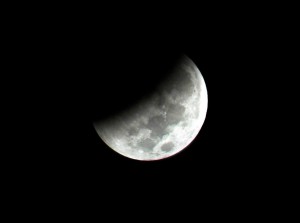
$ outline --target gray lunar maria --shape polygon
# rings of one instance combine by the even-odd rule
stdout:
[[[122,155],[137,160],[157,160],[169,157],[176,154],[181,151],[191,143],[197,135],[203,124],[206,116],[208,99],[206,86],[202,75],[194,63],[188,57],[184,56],[166,80],[158,86],[155,92],[147,98],[128,110],[108,120],[94,123],[94,126],[101,139],[112,149]]]

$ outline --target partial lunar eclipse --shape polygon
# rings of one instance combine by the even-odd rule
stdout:
[[[169,75],[148,98],[144,99],[128,110],[106,120],[100,122],[94,122],[94,126],[99,136],[111,149],[124,156],[132,159],[149,161],[163,159],[174,155],[186,148],[195,138],[199,132],[204,122],[206,116],[208,100],[206,84],[201,73],[193,61],[185,55],[178,63]]]

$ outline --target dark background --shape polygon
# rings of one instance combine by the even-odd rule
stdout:
[[[214,7],[212,11],[194,14],[190,11],[182,10],[182,14],[159,16],[151,12],[151,16],[143,15],[144,11],[136,14],[126,13],[115,16],[99,13],[67,12],[43,16],[45,11],[40,11],[36,14],[27,15],[26,20],[18,18],[15,24],[8,33],[10,52],[8,56],[19,62],[11,64],[10,76],[15,90],[9,90],[14,95],[12,119],[19,127],[11,130],[14,136],[11,141],[12,161],[6,168],[15,172],[10,177],[31,190],[46,192],[50,196],[75,200],[79,197],[112,197],[111,202],[136,198],[144,200],[164,202],[164,200],[184,198],[197,201],[204,199],[211,203],[218,199],[226,203],[234,193],[236,199],[255,196],[257,191],[269,190],[263,184],[274,175],[274,166],[268,164],[273,155],[261,139],[266,139],[265,128],[268,116],[261,107],[269,101],[260,91],[265,85],[261,83],[267,78],[258,74],[263,72],[261,64],[267,62],[264,57],[267,40],[261,34],[268,26],[253,24],[253,16],[242,9],[232,14],[220,7],[217,12]],[[188,55],[196,64],[204,77],[208,91],[208,108],[206,120],[196,139],[185,150],[170,158],[153,162],[144,162],[128,159],[116,153],[103,143],[92,126],[94,120],[103,119],[129,106],[152,91],[153,87],[164,78],[164,73],[173,66],[182,53]]]

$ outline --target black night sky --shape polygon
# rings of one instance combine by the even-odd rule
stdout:
[[[95,190],[104,195],[130,196],[134,193],[142,199],[152,199],[176,194],[183,197],[197,197],[224,196],[231,191],[241,190],[255,183],[251,179],[264,179],[267,170],[264,163],[266,155],[255,142],[261,137],[257,132],[253,122],[261,104],[253,105],[253,93],[245,90],[253,87],[250,77],[253,73],[252,65],[257,63],[257,46],[247,20],[237,24],[236,17],[215,18],[208,14],[201,16],[197,13],[197,18],[188,17],[184,19],[172,17],[163,20],[146,19],[141,22],[136,18],[123,17],[115,20],[92,15],[78,19],[63,18],[56,21],[52,19],[38,20],[32,19],[36,22],[19,21],[18,35],[14,39],[18,59],[22,61],[16,69],[24,71],[16,83],[16,87],[24,89],[18,97],[15,120],[22,123],[23,134],[14,138],[21,150],[15,149],[14,160],[21,165],[11,165],[22,182],[36,182],[40,185],[71,196],[76,191],[83,191],[92,196]],[[94,120],[103,119],[130,106],[153,89],[183,53],[193,60],[203,75],[208,91],[208,109],[206,119],[202,128],[195,140],[184,150],[171,158],[152,162],[142,162],[126,158],[111,150],[98,136],[92,124]],[[20,34],[23,38],[19,41]]]
[[[235,180],[246,171],[245,163],[248,159],[241,143],[241,133],[236,125],[238,121],[232,118],[242,118],[236,109],[240,109],[240,105],[232,104],[231,97],[239,92],[234,92],[229,83],[235,77],[233,71],[238,68],[237,61],[231,58],[236,48],[232,48],[232,38],[218,38],[225,30],[216,31],[207,26],[192,27],[181,25],[167,24],[154,28],[121,25],[112,30],[101,27],[96,31],[89,27],[81,27],[86,30],[74,35],[71,29],[59,38],[47,36],[47,40],[56,39],[42,44],[41,51],[49,50],[51,54],[39,65],[42,72],[46,72],[42,75],[43,84],[37,87],[43,92],[42,109],[44,116],[40,117],[40,122],[35,132],[42,137],[35,139],[38,144],[38,152],[34,157],[43,167],[37,171],[45,171],[53,177],[68,182],[79,181],[78,183],[108,188],[123,184],[128,185],[142,184],[155,186],[157,183],[169,185],[173,184],[187,188],[203,185],[208,188],[226,180]],[[183,53],[189,56],[197,65],[205,79],[208,91],[208,108],[207,117],[203,126],[197,137],[187,149],[171,158],[155,162],[144,162],[132,160],[119,155],[106,146],[98,136],[92,125],[93,120],[104,119],[110,115],[128,107],[141,97],[149,93],[158,82],[164,77],[164,73],[170,68]]]

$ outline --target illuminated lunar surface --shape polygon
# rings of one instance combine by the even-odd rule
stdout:
[[[165,81],[159,85],[152,95],[138,103],[126,111],[119,114],[107,120],[99,122],[95,122],[94,126],[101,139],[112,149],[118,153],[129,158],[148,161],[163,159],[174,155],[186,148],[195,138],[199,132],[204,122],[206,116],[208,99],[206,86],[202,75],[194,63],[188,57],[184,56],[176,66]]]

